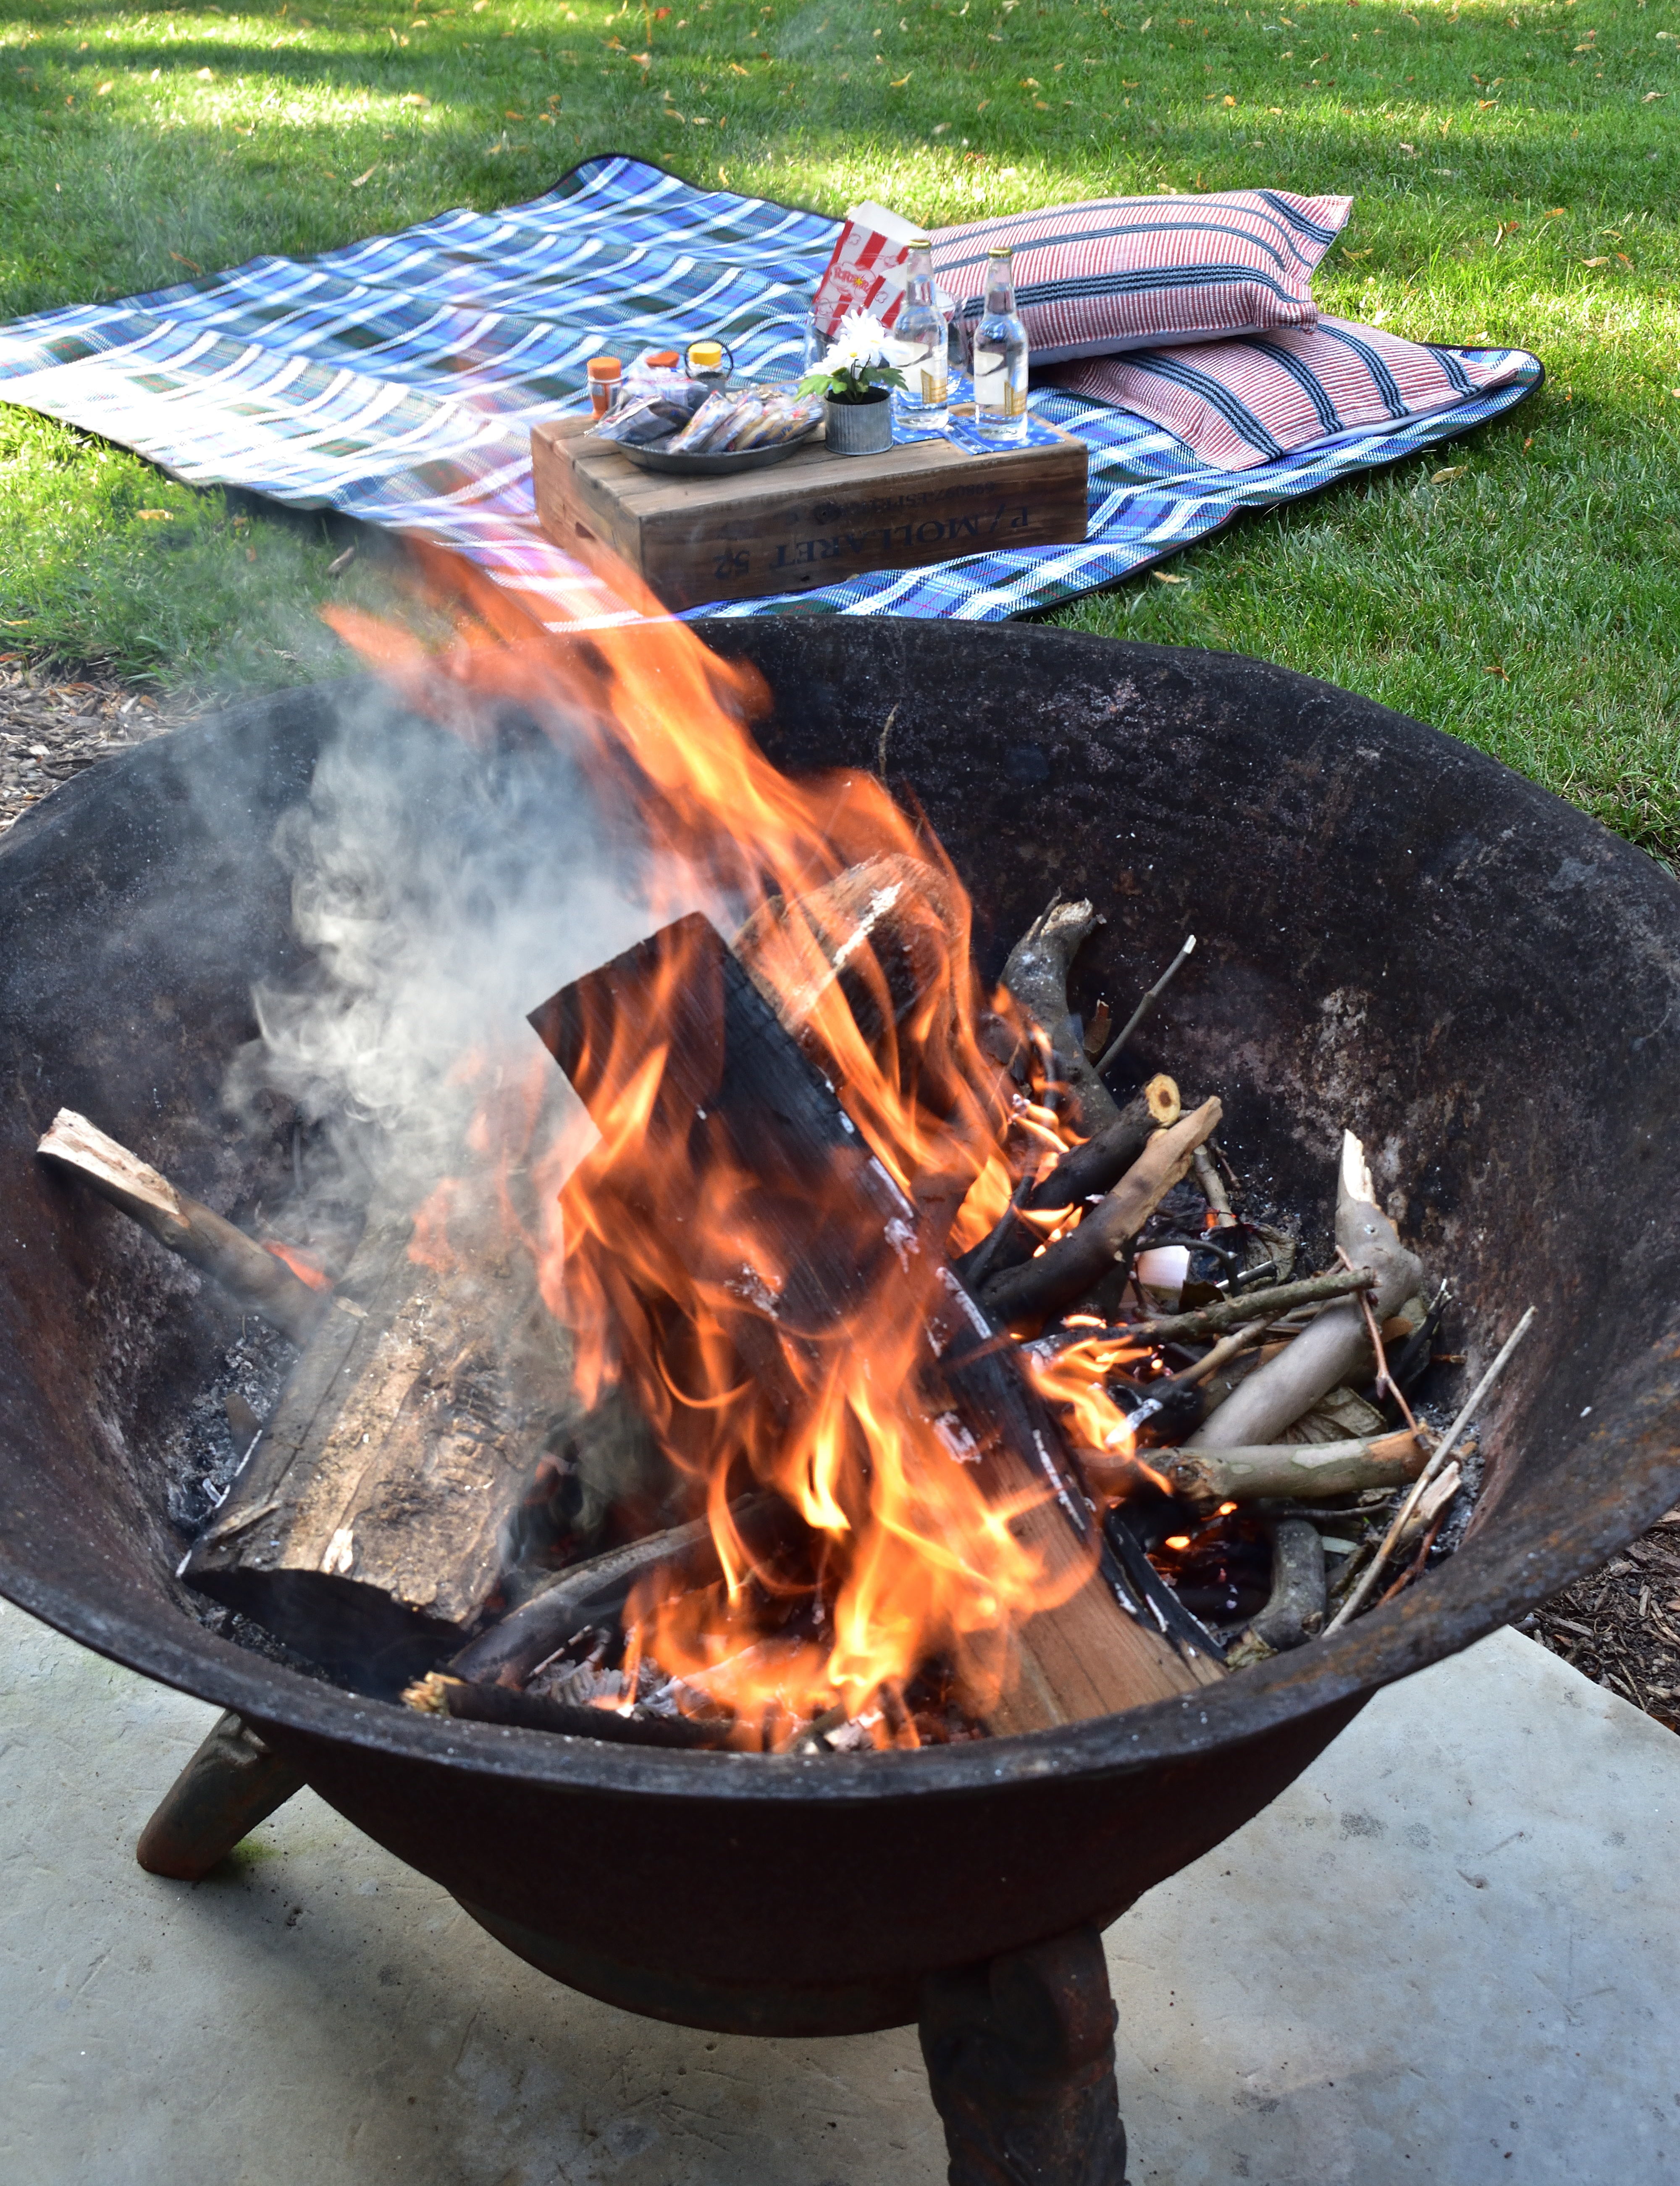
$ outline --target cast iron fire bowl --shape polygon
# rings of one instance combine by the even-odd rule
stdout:
[[[875,765],[889,716],[886,771],[914,790],[977,897],[988,973],[1057,884],[1107,909],[1083,979],[1123,1005],[1195,929],[1203,944],[1136,1061],[1224,1097],[1230,1154],[1302,1208],[1327,1204],[1342,1124],[1363,1135],[1384,1190],[1404,1187],[1407,1231],[1456,1284],[1471,1375],[1531,1302],[1539,1315],[1492,1408],[1487,1487],[1464,1549],[1420,1586],[1340,1634],[1196,1696],[1050,1734],[906,1755],[809,1760],[647,1751],[424,1717],[311,1681],[210,1634],[184,1609],[143,1454],[158,1410],[193,1387],[216,1317],[188,1277],[111,1281],[113,1257],[146,1260],[117,1217],[43,1169],[31,1149],[61,1102],[83,1111],[219,1207],[249,1189],[249,1152],[216,1118],[223,1062],[251,1032],[249,984],[294,956],[286,881],[268,846],[277,815],[302,793],[336,701],[332,687],[253,703],[113,761],[58,794],[0,850],[4,1109],[0,1229],[0,1591],[68,1634],[143,1673],[242,1712],[345,1818],[451,1892],[513,1948],[574,1986],[646,2013],[716,2029],[789,2034],[861,2030],[914,2019],[921,1977],[1117,1915],[1268,1804],[1382,1685],[1467,1645],[1599,1561],[1659,1516],[1680,1488],[1680,888],[1651,860],[1568,806],[1459,743],[1364,700],[1251,659],[1120,644],[1043,630],[804,617],[710,625],[713,645],[759,663],[778,700],[762,738],[784,765]]]

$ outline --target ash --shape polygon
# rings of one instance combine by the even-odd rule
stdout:
[[[293,1344],[255,1317],[248,1317],[205,1387],[190,1401],[171,1433],[164,1453],[168,1480],[167,1508],[171,1522],[186,1543],[195,1538],[211,1512],[221,1505],[249,1450],[255,1434],[236,1430],[232,1419],[244,1408],[259,1423],[271,1416],[298,1352]]]

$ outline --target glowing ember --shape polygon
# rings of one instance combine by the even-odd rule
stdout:
[[[274,1240],[266,1240],[263,1248],[280,1260],[306,1284],[316,1290],[327,1291],[333,1287],[331,1280],[319,1264],[299,1247]]]

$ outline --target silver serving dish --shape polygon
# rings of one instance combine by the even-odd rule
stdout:
[[[654,446],[612,441],[630,462],[644,470],[693,476],[723,475],[757,469],[779,462],[805,444],[826,421],[820,418],[795,436],[767,446],[720,452],[675,453]]]

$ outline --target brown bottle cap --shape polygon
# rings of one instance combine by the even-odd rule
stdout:
[[[678,352],[673,350],[649,353],[644,361],[647,366],[655,368],[675,367],[679,362]]]
[[[622,369],[620,360],[610,355],[603,355],[589,360],[586,367],[586,376],[590,381],[610,381],[620,378]]]

